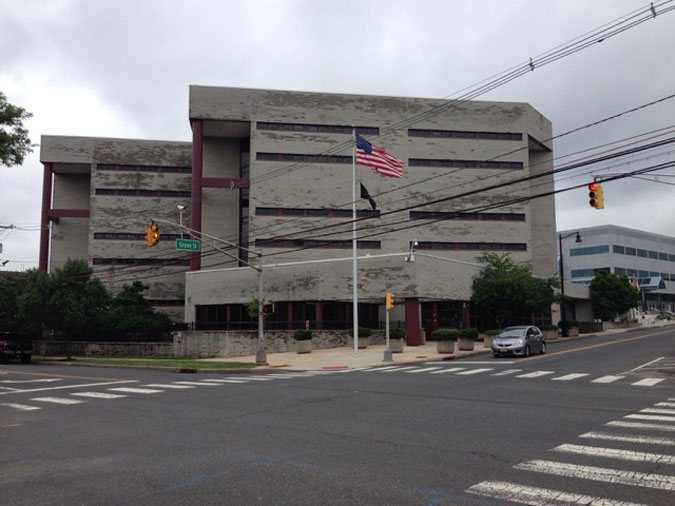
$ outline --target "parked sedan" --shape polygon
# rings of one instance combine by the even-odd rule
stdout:
[[[493,355],[496,357],[503,355],[521,355],[527,357],[532,353],[546,353],[546,343],[542,332],[535,326],[514,326],[505,328],[493,341],[492,347]]]

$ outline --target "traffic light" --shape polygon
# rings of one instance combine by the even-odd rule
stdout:
[[[275,311],[275,305],[274,303],[270,303],[268,304],[264,304],[263,307],[263,314],[273,314]]]
[[[158,224],[153,224],[150,226],[146,227],[145,232],[145,243],[146,247],[155,246],[159,241],[160,234]]]
[[[394,306],[394,294],[390,292],[386,292],[385,298],[386,304],[385,303],[386,310],[391,310]]]
[[[603,190],[601,184],[592,183],[588,185],[589,194],[589,205],[597,209],[604,209],[604,203]]]

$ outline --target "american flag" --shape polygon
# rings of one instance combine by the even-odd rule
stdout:
[[[376,146],[372,144],[358,134],[356,136],[356,163],[374,168],[376,172],[384,176],[400,178],[402,177],[403,162]]]

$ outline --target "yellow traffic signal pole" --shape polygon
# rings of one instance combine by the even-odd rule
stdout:
[[[208,234],[201,232],[171,221],[162,219],[153,219],[152,222],[159,222],[168,224],[188,233],[191,238],[201,240],[205,237],[213,241],[213,243],[209,245],[218,251],[233,259],[243,263],[258,272],[258,333],[256,357],[256,365],[267,365],[266,354],[263,344],[264,335],[263,320],[263,273],[262,252],[248,249],[242,246]],[[228,246],[243,250],[258,256],[258,265],[253,264],[231,253],[216,246],[216,242],[224,243]]]
[[[386,343],[383,360],[385,362],[393,362],[393,356],[390,345],[390,336],[389,313],[392,306],[393,308],[393,294],[389,292],[386,292],[385,297],[385,310],[386,320],[385,329],[386,335]]]

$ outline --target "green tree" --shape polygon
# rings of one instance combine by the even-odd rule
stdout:
[[[0,91],[0,165],[4,165],[9,167],[22,164],[26,155],[34,150],[30,140],[27,129],[23,125],[24,121],[32,117],[33,115],[21,107],[15,106],[8,102],[5,94]]]
[[[16,272],[0,272],[0,331],[18,332],[19,320],[18,307],[18,299],[25,277],[24,273]]]
[[[640,298],[640,292],[632,286],[626,276],[618,276],[606,271],[598,271],[595,275],[590,284],[591,298],[594,317],[604,321],[608,321],[638,305]]]
[[[508,254],[485,253],[477,259],[486,266],[473,280],[473,294],[471,300],[476,303],[483,318],[501,328],[508,325],[525,323],[531,313],[550,313],[552,304],[557,300],[553,288],[558,286],[558,281],[556,277],[544,278],[534,277],[528,267],[517,265]]]
[[[48,305],[51,294],[51,281],[49,275],[44,271],[37,269],[32,269],[22,274],[20,291],[17,295],[16,304],[17,310],[16,327],[16,332],[24,334],[40,336],[42,328],[47,318],[48,310]]]
[[[162,333],[170,331],[172,324],[168,316],[162,313],[156,312],[152,306],[144,297],[143,292],[149,288],[139,281],[134,281],[131,285],[125,284],[120,292],[113,297],[109,308],[105,314],[105,326],[112,337],[117,338],[123,337],[134,339],[158,339]]]

